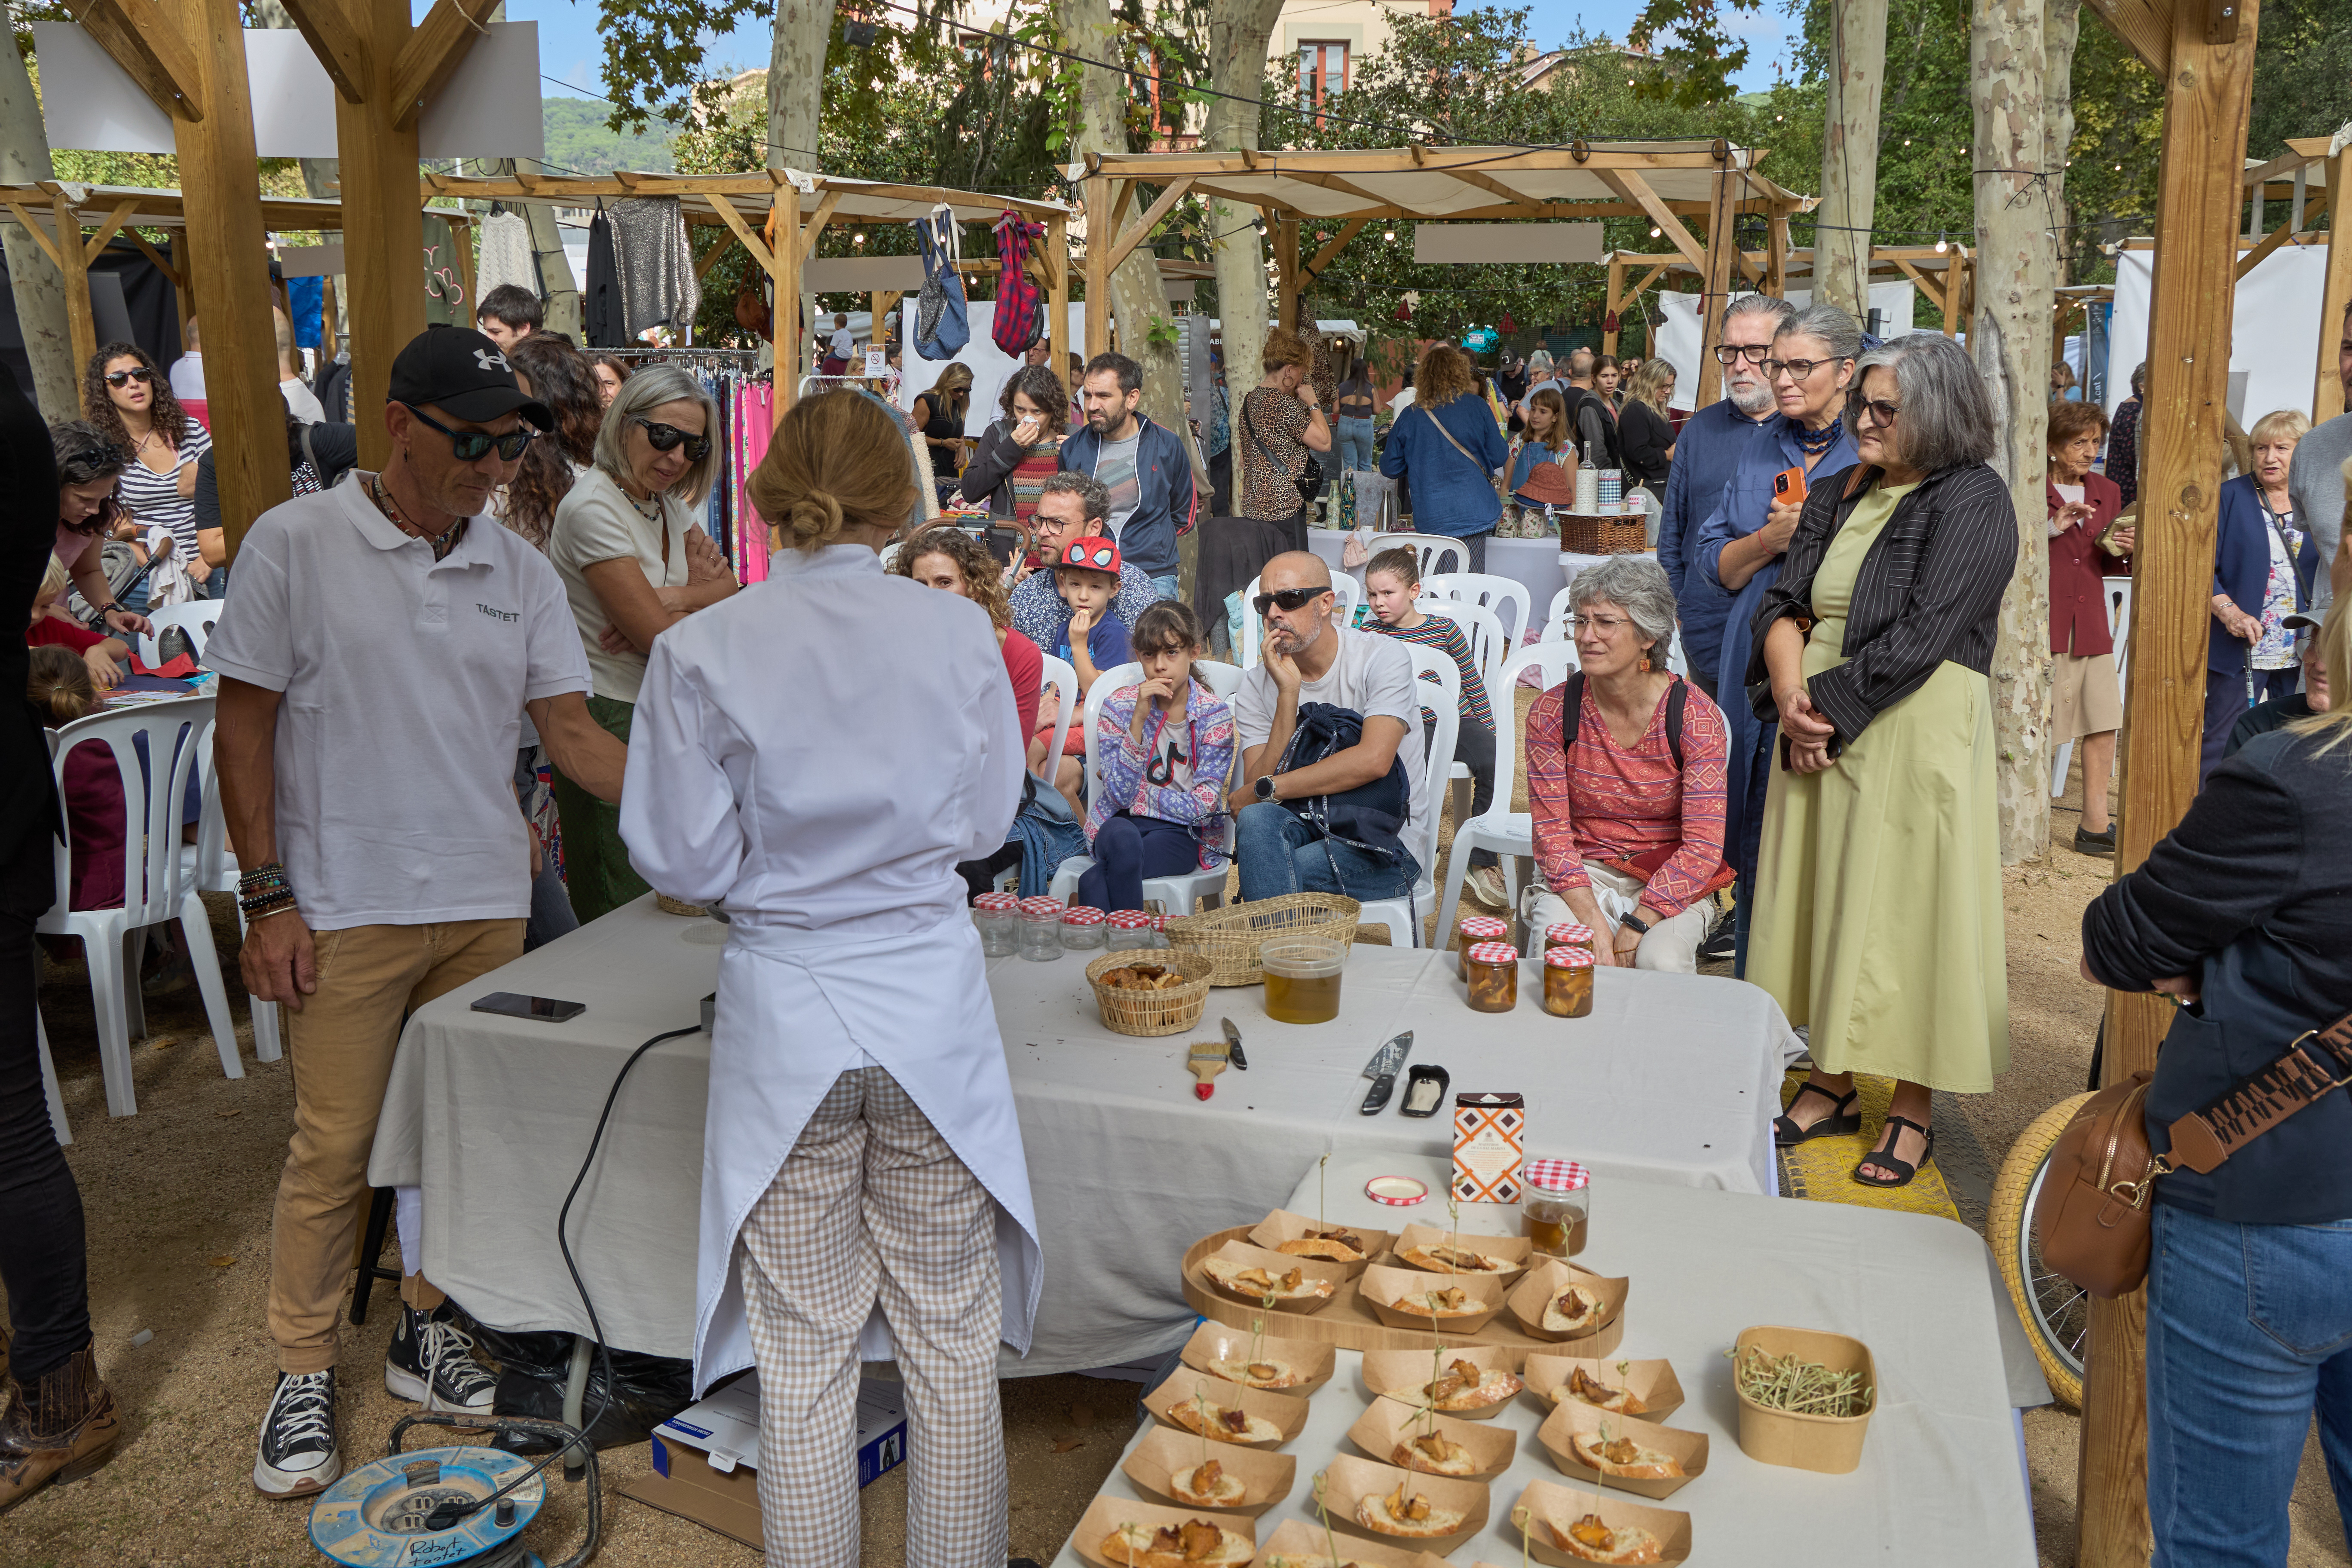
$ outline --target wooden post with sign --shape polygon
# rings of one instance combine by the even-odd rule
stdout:
[[[2340,365],[2341,344],[2345,340],[2347,309],[2352,309],[2352,216],[2342,223],[2332,218],[2324,288],[2312,418],[2315,426],[2347,410]],[[2352,201],[2340,194],[2352,188],[2352,145],[2326,162],[2325,184],[2335,211],[2352,215]]]

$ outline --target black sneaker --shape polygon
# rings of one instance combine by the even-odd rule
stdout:
[[[307,1374],[280,1373],[262,1424],[253,1477],[256,1489],[266,1497],[279,1499],[307,1496],[321,1491],[341,1473],[336,1445],[333,1413],[334,1375],[332,1370]]]
[[[1717,917],[1699,948],[1696,955],[1699,960],[1706,962],[1730,962],[1736,957],[1736,918],[1733,911],[1726,910]]]
[[[493,1409],[496,1377],[472,1356],[473,1338],[455,1325],[453,1309],[446,1302],[438,1309],[428,1312],[402,1306],[395,1319],[384,1370],[385,1389],[394,1397],[424,1405],[429,1411],[487,1415]]]
[[[2111,858],[2116,851],[2116,828],[2111,825],[2108,829],[2097,834],[2091,833],[2078,826],[2073,840],[2073,848],[2078,854]]]

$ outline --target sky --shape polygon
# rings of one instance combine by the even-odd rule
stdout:
[[[538,22],[542,72],[556,80],[541,83],[546,95],[597,96],[603,52],[595,0],[505,0],[508,19]],[[1539,43],[1557,43],[1580,23],[1586,31],[1622,38],[1632,17],[1642,8],[1642,0],[1531,0],[1533,30]],[[1780,0],[1766,0],[1754,14],[1743,14],[1726,7],[1732,30],[1749,43],[1749,65],[1736,80],[1742,89],[1759,90],[1773,85],[1776,62],[1786,58],[1792,21],[1782,13]],[[765,24],[758,22],[711,43],[709,56],[714,75],[723,69],[765,66],[769,51]],[[420,17],[429,6],[429,0],[413,0]]]

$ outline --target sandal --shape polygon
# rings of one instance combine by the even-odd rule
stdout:
[[[1775,1145],[1788,1149],[1817,1137],[1851,1135],[1860,1131],[1862,1117],[1857,1106],[1858,1089],[1850,1090],[1842,1098],[1832,1096],[1829,1091],[1808,1080],[1790,1100],[1790,1110],[1808,1092],[1832,1101],[1833,1110],[1810,1126],[1800,1126],[1786,1113],[1775,1117],[1772,1123]]]
[[[1914,1180],[1918,1171],[1932,1160],[1935,1132],[1933,1127],[1924,1127],[1906,1117],[1888,1115],[1883,1134],[1886,1146],[1884,1151],[1874,1151],[1853,1172],[1853,1179],[1858,1184],[1876,1188],[1890,1189],[1906,1186]],[[1903,1162],[1893,1155],[1892,1150],[1904,1128],[1921,1134],[1925,1143],[1917,1164]],[[1895,1179],[1888,1180],[1867,1177],[1863,1174],[1863,1166],[1872,1164],[1899,1173]]]

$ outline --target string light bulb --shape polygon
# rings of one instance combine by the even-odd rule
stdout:
[[[1662,230],[1654,225],[1649,230],[1649,237],[1657,238],[1662,237]]]
[[[852,237],[853,244],[856,246],[863,246],[866,240],[866,235],[862,231],[854,233]]]
[[[1937,254],[1947,254],[1948,250],[1948,241],[1946,235],[1940,234],[1935,247]]]
[[[1396,234],[1392,228],[1385,231],[1383,237],[1385,242],[1393,243],[1398,239]]]

